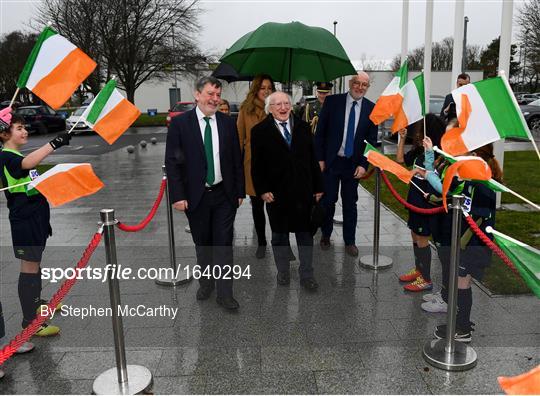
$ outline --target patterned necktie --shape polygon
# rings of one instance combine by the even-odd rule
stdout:
[[[355,108],[358,102],[354,101],[352,103],[348,121],[347,129],[347,133],[344,151],[344,155],[348,158],[352,157],[354,148],[354,144],[355,122]]]
[[[283,122],[279,124],[282,126],[284,133],[285,139],[287,143],[287,144],[290,148],[292,137],[290,133],[287,128],[287,123],[285,122]]]
[[[212,135],[212,129],[210,125],[210,117],[203,117],[206,123],[204,135],[204,145],[207,164],[207,169],[206,182],[209,186],[213,185],[215,179],[214,160],[213,150]]]

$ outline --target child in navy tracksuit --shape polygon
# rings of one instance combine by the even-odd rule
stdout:
[[[473,324],[470,320],[472,301],[471,278],[482,280],[484,269],[491,263],[491,252],[469,227],[467,221],[462,217],[462,228],[460,241],[461,247],[458,274],[458,286],[456,328],[455,338],[459,341],[470,342],[472,338]],[[466,196],[465,209],[484,233],[487,226],[493,226],[495,221],[496,203],[496,194],[484,184],[477,181],[468,181],[462,182],[455,180],[461,191],[454,190],[452,194],[460,193]],[[439,255],[443,269],[443,283],[442,298],[446,304],[448,300],[448,288],[451,236],[451,223],[452,215],[449,211],[441,216],[441,231],[439,235]],[[470,154],[479,156],[487,162],[491,169],[493,177],[496,181],[502,182],[502,170],[493,155],[493,145],[489,144],[475,150]],[[441,178],[434,172],[427,172],[426,177],[429,183],[437,190],[442,192]],[[446,333],[446,324],[436,327],[435,336],[439,338],[444,338]],[[426,157],[431,148],[429,140],[426,145]]]
[[[406,291],[416,292],[433,289],[433,285],[431,281],[431,249],[429,243],[429,238],[432,233],[433,216],[422,214],[409,210],[408,226],[411,231],[415,263],[415,267],[408,272],[398,277],[401,282],[412,282],[404,286]],[[404,155],[404,146],[407,133],[406,129],[399,131],[401,138],[398,144],[396,159],[398,163],[405,163],[406,166],[425,169],[424,158],[424,149],[422,145],[423,136],[429,136],[435,145],[440,145],[441,138],[445,131],[445,122],[436,115],[430,113],[425,116],[426,131],[424,134],[424,122],[417,122],[414,127],[413,147]],[[409,187],[407,202],[419,208],[428,209],[435,207],[424,198],[424,193],[436,194],[436,193],[426,179],[415,174]]]
[[[27,188],[26,184],[38,175],[34,169],[42,160],[56,149],[69,143],[70,137],[68,133],[62,133],[50,142],[25,157],[20,152],[21,147],[28,142],[28,133],[25,128],[25,121],[21,116],[11,115],[11,108],[6,108],[0,112],[0,138],[2,145],[0,152],[0,178],[3,187],[9,187],[5,192],[9,214],[13,246],[15,257],[21,260],[21,270],[18,283],[18,294],[23,313],[22,328],[27,327],[36,316],[37,310],[41,303],[41,282],[40,265],[47,238],[51,235],[52,231],[49,223],[50,213],[48,202],[37,190]],[[58,334],[59,327],[43,324],[41,328],[35,334],[39,336],[48,336]],[[19,349],[19,353],[30,351],[35,347],[28,341]],[[4,335],[3,320],[0,326],[0,335]]]

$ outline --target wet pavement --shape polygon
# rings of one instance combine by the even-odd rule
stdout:
[[[254,259],[256,241],[248,201],[238,211],[235,226],[235,261],[244,271],[249,265],[250,275],[234,282],[235,296],[241,306],[238,313],[231,314],[218,307],[213,297],[206,301],[196,301],[197,281],[175,288],[157,286],[151,278],[121,280],[121,303],[135,306],[178,308],[177,316],[131,316],[123,319],[128,364],[144,365],[154,374],[154,393],[225,393],[274,394],[279,393],[458,394],[501,393],[496,376],[520,374],[540,364],[540,301],[532,296],[491,298],[474,285],[472,319],[477,324],[471,345],[478,354],[478,366],[467,372],[451,373],[430,367],[422,358],[421,348],[433,335],[434,326],[445,322],[446,314],[428,314],[421,310],[422,295],[403,292],[397,276],[410,268],[413,261],[411,242],[406,224],[386,208],[381,209],[381,252],[393,259],[393,267],[376,272],[359,267],[357,259],[345,256],[340,225],[335,226],[332,249],[322,252],[318,246],[319,234],[315,238],[315,275],[320,285],[318,292],[310,293],[298,287],[297,261],[292,262],[291,286],[278,286],[271,248],[263,260]],[[100,208],[115,208],[117,219],[128,224],[136,223],[146,216],[155,199],[160,185],[164,143],[159,143],[129,154],[123,148],[100,155],[60,154],[51,157],[50,162],[90,162],[106,186],[102,191],[52,211],[53,235],[44,254],[43,267],[73,267],[96,230]],[[61,327],[61,335],[47,339],[34,337],[35,351],[26,355],[15,356],[2,366],[7,375],[0,382],[0,393],[91,393],[93,381],[99,374],[115,365],[111,319],[107,316],[60,316],[50,322]],[[154,220],[141,232],[128,234],[116,229],[119,263],[134,270],[169,267],[165,206],[163,202]],[[5,201],[0,208],[0,292],[7,330],[6,342],[20,330],[21,313],[17,295],[18,264],[13,256]],[[63,303],[73,308],[109,308],[108,285],[96,279],[78,281]],[[372,240],[373,198],[360,188],[357,240],[361,256],[371,253]],[[176,255],[182,266],[196,264],[191,235],[183,231],[188,222],[182,213],[175,213]],[[89,265],[97,268],[106,265],[103,244],[94,254]],[[50,297],[60,284],[44,280],[43,297]],[[440,283],[440,266],[433,255],[432,271],[435,283]],[[296,255],[295,240],[290,238]]]

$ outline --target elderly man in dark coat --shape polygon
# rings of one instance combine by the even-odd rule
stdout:
[[[323,186],[321,171],[315,156],[312,137],[309,124],[292,116],[291,98],[284,92],[275,92],[266,99],[265,110],[268,116],[253,128],[251,141],[252,155],[252,164],[251,169],[253,182],[256,193],[266,202],[272,233],[272,246],[278,272],[277,283],[284,286],[290,283],[290,268],[287,243],[290,232],[294,231],[299,249],[300,265],[299,269],[300,283],[304,288],[313,291],[319,287],[313,275],[312,259],[313,255],[313,238],[311,232],[311,215],[314,204],[322,197]]]

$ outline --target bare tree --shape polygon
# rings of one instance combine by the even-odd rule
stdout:
[[[537,92],[540,88],[540,0],[530,0],[522,5],[518,11],[516,19],[520,29],[517,35],[519,41],[522,48],[522,52],[525,64],[520,66],[525,68],[522,77],[522,86],[527,87],[530,92]]]
[[[0,95],[3,100],[7,100],[11,98],[17,88],[16,84],[20,74],[26,62],[28,55],[31,51],[37,36],[34,34],[26,34],[18,31],[14,31],[0,38],[0,51],[3,60],[0,64]],[[30,98],[26,89],[22,89],[20,93],[22,97],[23,102],[28,102]]]
[[[447,37],[438,42],[432,43],[432,71],[447,71],[452,70],[453,48],[453,37]],[[407,56],[409,65],[409,70],[419,70],[423,69],[424,59],[424,47],[420,46],[410,51]],[[479,46],[471,46],[467,45],[467,69],[472,70],[477,69],[480,61],[480,52],[481,50]],[[392,70],[397,70],[400,66],[400,57],[398,54],[392,61],[391,66]]]
[[[129,100],[134,102],[136,89],[142,84],[150,79],[161,78],[175,69],[180,73],[195,72],[206,59],[200,52],[194,38],[198,30],[197,20],[200,10],[196,7],[199,0],[42,0],[43,5],[36,20],[40,25],[51,20],[55,29],[78,46],[98,63],[99,68],[87,82],[93,93],[97,93],[101,84],[115,74],[120,87],[124,89]]]

